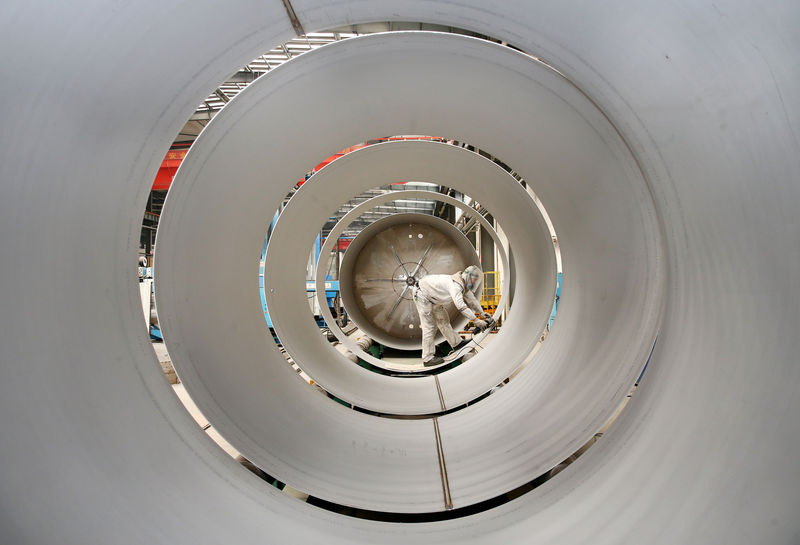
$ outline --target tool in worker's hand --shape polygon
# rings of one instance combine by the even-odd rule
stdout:
[[[497,322],[494,319],[490,318],[485,320],[486,324],[485,329],[478,326],[474,327],[471,332],[474,338],[469,339],[463,339],[448,355],[443,358],[443,363],[450,363],[462,357],[467,353],[473,351],[476,347],[480,347],[474,337],[474,336],[483,331],[490,331],[497,326]]]
[[[472,332],[473,335],[481,333],[483,331],[491,331],[498,323],[492,318],[488,318],[490,319],[485,320],[487,326],[483,327],[476,325]]]

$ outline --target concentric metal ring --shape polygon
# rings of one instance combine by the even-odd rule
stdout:
[[[500,167],[479,155],[448,144],[409,141],[385,143],[361,149],[336,160],[310,179],[308,189],[298,191],[293,198],[304,214],[285,214],[275,227],[268,252],[281,258],[265,263],[264,282],[268,308],[287,309],[271,316],[279,338],[299,365],[326,389],[357,406],[388,414],[428,414],[441,412],[440,392],[446,408],[456,407],[475,399],[506,378],[527,358],[545,327],[552,305],[555,287],[555,257],[552,243],[543,217],[520,184]],[[439,377],[439,388],[431,377],[400,378],[378,375],[353,364],[333,350],[321,335],[314,335],[317,326],[304,305],[305,289],[297,279],[304,270],[306,257],[302,251],[292,251],[312,241],[321,222],[330,215],[338,195],[351,196],[372,187],[376,180],[387,183],[410,180],[434,182],[461,189],[476,198],[490,210],[515,210],[505,216],[515,220],[506,231],[510,247],[517,247],[516,260],[518,269],[527,265],[528,291],[519,289],[515,304],[521,304],[528,313],[515,324],[513,311],[509,314],[502,331],[485,353],[446,373],[458,378]],[[350,212],[332,231],[322,249],[326,253],[340,232],[354,218],[365,210],[393,198],[389,195],[376,197]],[[360,357],[376,366],[385,367],[385,363],[359,349],[355,343],[333,327],[341,342]],[[505,261],[505,250],[489,222],[481,217],[480,224],[488,227]],[[518,346],[499,351],[503,336],[518,340]],[[464,204],[442,195],[442,201],[466,208]],[[322,307],[323,318],[332,324],[332,315]],[[510,267],[506,267],[503,280],[509,285]],[[317,289],[324,280],[318,270]],[[501,305],[505,305],[507,293],[501,296]],[[408,196],[427,193],[403,192]],[[495,362],[491,365],[480,363],[487,360]]]
[[[4,113],[0,244],[6,257],[0,299],[7,313],[0,328],[0,414],[4,414],[0,522],[8,542],[82,543],[307,541],[333,543],[587,543],[689,543],[701,536],[710,542],[740,543],[755,535],[774,544],[796,542],[799,496],[797,457],[798,370],[793,343],[799,312],[796,204],[800,200],[796,104],[800,103],[800,81],[796,69],[798,7],[795,2],[713,4],[646,2],[501,4],[469,0],[339,2],[294,0],[293,12],[307,31],[364,21],[415,20],[473,29],[540,55],[568,75],[612,120],[648,178],[667,249],[658,260],[669,273],[666,316],[648,374],[631,405],[604,440],[546,487],[497,509],[455,522],[404,526],[358,521],[323,513],[259,486],[194,427],[163,381],[143,331],[133,269],[142,210],[152,178],[170,142],[195,107],[232,70],[294,35],[282,3],[195,3],[190,11],[168,0],[155,7],[148,3],[94,5],[77,18],[73,4],[6,3],[0,36],[10,54],[0,69],[14,105]],[[493,119],[474,114],[481,102],[454,95],[454,107],[478,129],[492,128]],[[586,334],[560,319],[584,310],[582,289],[569,314],[564,307],[548,346],[564,325],[570,339]],[[513,162],[531,144],[508,135],[507,144],[521,150],[511,158],[504,146],[485,146]],[[380,98],[363,103],[342,102],[338,109],[382,111]],[[111,66],[127,66],[97,89],[86,85]],[[563,187],[563,198],[578,204],[590,196]],[[291,113],[296,126],[314,118],[303,108]],[[219,323],[218,335],[233,333],[240,323]],[[208,247],[199,252],[196,271],[205,269]],[[597,321],[595,327],[615,333],[617,323]],[[541,357],[562,359],[568,354],[555,350]],[[607,341],[626,344],[632,337],[619,336]],[[544,123],[531,130],[559,131]],[[584,277],[567,279],[578,289]],[[634,282],[632,292],[651,288]],[[46,61],[49,70],[29,70]],[[560,153],[559,137],[549,151]]]
[[[437,194],[432,195],[425,191],[404,191],[403,196],[409,198],[436,198],[461,210],[466,214],[473,214],[477,221],[489,234],[499,252],[504,273],[501,286],[511,286],[510,280],[511,276],[509,263],[505,246],[491,224],[481,215],[476,213],[462,202],[447,195]],[[323,317],[338,340],[344,344],[350,350],[366,361],[379,367],[383,366],[384,362],[363,351],[360,347],[345,335],[337,325],[333,317],[322,298],[324,283],[324,277],[322,272],[318,269],[316,281],[317,295]],[[331,231],[319,254],[327,256],[333,247],[334,242],[347,226],[361,214],[371,208],[386,202],[390,202],[394,197],[388,194],[377,196],[359,205],[345,215]],[[505,308],[510,290],[504,290],[498,303],[498,309]],[[479,344],[484,335],[477,338]]]
[[[263,211],[276,209],[289,187],[318,157],[378,134],[451,134],[503,158],[536,187],[559,234],[566,296],[561,302],[559,324],[537,355],[550,354],[523,370],[513,384],[478,404],[439,419],[455,506],[470,505],[516,488],[566,458],[595,434],[626,396],[652,347],[663,301],[659,235],[646,186],[620,141],[598,110],[558,74],[521,53],[477,39],[430,33],[395,33],[342,41],[287,63],[240,94],[195,143],[170,194],[159,233],[157,279],[160,318],[173,360],[188,391],[218,430],[251,461],[292,486],[336,503],[389,511],[432,510],[445,508],[428,480],[436,451],[433,434],[419,433],[418,422],[381,420],[358,413],[324,409],[337,404],[324,398],[312,404],[291,385],[292,373],[271,343],[260,315],[255,273],[268,215]],[[517,278],[513,311],[488,349],[466,363],[437,377],[448,407],[468,402],[502,380],[530,355],[549,316],[555,289],[555,256],[548,228],[526,191],[494,162],[445,144],[408,141],[369,147],[331,162],[330,171],[358,161],[345,185],[320,183],[302,220],[330,215],[326,193],[353,195],[379,182],[426,180],[458,187],[498,214],[515,255]],[[305,309],[305,280],[288,267],[265,265],[264,284],[274,316],[282,325],[278,334],[302,367],[332,352]],[[360,380],[348,380],[349,400],[364,408],[367,396],[380,400],[379,410],[413,414],[424,401],[440,410],[438,391],[430,381],[392,379],[349,365]],[[263,148],[263,138],[301,139],[305,133],[288,115],[302,106],[316,119],[317,137],[294,156]],[[206,275],[193,264],[198,250],[209,245],[220,247],[226,267]],[[216,198],[222,173],[237,182],[226,185],[226,222],[210,225],[206,209]],[[280,264],[306,257],[313,237],[284,245]],[[299,432],[286,424],[298,413],[307,414],[302,437],[328,437],[316,448],[293,438]],[[453,115],[454,98],[483,105],[471,118]],[[345,122],[327,104],[361,103]],[[374,457],[371,450],[352,450],[352,443],[378,445],[395,456]],[[370,100],[400,100],[404,106],[376,113]],[[632,339],[624,345],[609,342],[609,333],[595,324],[614,324],[613,336]],[[312,332],[292,347],[285,335],[304,330]],[[219,322],[237,324],[229,336],[215,335]],[[480,474],[497,475],[485,484],[474,479]],[[276,237],[269,251],[277,251],[285,237]],[[299,356],[319,345],[318,357]],[[404,150],[399,159],[387,159],[391,150]],[[411,440],[405,450],[397,443],[402,436]],[[538,126],[554,127],[546,133],[531,129]],[[377,80],[369,86],[357,84],[362,79]],[[442,91],[432,97],[428,85]],[[391,486],[402,479],[406,488]]]
[[[421,334],[419,318],[413,299],[413,287],[427,274],[450,274],[464,270],[467,266],[480,264],[476,250],[463,233],[447,220],[428,214],[406,213],[392,215],[375,222],[361,231],[350,244],[342,259],[339,272],[342,303],[351,319],[365,334],[384,345],[407,350],[421,348]],[[448,309],[449,319],[456,330],[462,329],[467,321],[451,303]]]

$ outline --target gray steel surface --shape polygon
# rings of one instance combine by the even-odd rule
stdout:
[[[305,241],[310,245],[314,239],[318,223],[338,205],[337,194],[344,198],[374,184],[376,180],[394,181],[406,179],[437,180],[448,186],[462,187],[491,208],[505,201],[514,203],[516,211],[508,242],[519,247],[518,260],[536,273],[527,278],[530,284],[524,303],[534,314],[516,322],[508,336],[524,339],[535,338],[543,331],[552,304],[555,281],[554,249],[544,221],[537,208],[517,181],[497,165],[479,155],[454,146],[427,142],[391,142],[362,149],[338,159],[314,176],[292,199],[304,213],[284,213],[271,236],[268,253],[279,257],[265,259],[264,280],[268,307],[283,310],[272,315],[273,325],[284,347],[312,378],[334,394],[360,407],[391,414],[426,414],[440,411],[438,391],[430,377],[412,379],[381,376],[357,366],[341,357],[318,332],[318,327],[305,307],[305,288],[297,279],[302,277],[307,257],[299,249]],[[444,395],[447,407],[455,407],[473,400],[509,376],[528,356],[532,346],[525,351],[514,349],[502,355],[488,353],[483,361],[493,361],[493,365],[481,365],[478,358],[463,370],[448,371]],[[343,218],[323,245],[322,252],[327,253],[341,230],[358,214],[394,197],[387,194],[367,201]],[[389,368],[387,364],[360,349],[333,325],[332,330],[349,349],[374,365]],[[213,357],[193,360],[192,365],[215,368]],[[452,198],[441,196],[442,201],[469,209]],[[334,322],[327,309],[322,307],[323,316],[330,325]],[[321,291],[323,272],[317,270],[317,287]],[[480,222],[496,237],[488,221],[481,217]],[[497,236],[495,240],[501,250],[501,260],[505,261],[505,252]],[[407,192],[424,197],[428,192]],[[235,309],[239,304],[231,301],[230,308]],[[503,283],[508,284],[507,267]],[[254,377],[240,377],[251,383]],[[210,396],[220,401],[220,393]]]
[[[504,273],[501,285],[511,286],[507,252],[502,241],[493,227],[486,219],[464,203],[452,197],[428,191],[406,191],[404,195],[414,198],[434,198],[458,208],[466,214],[473,214],[477,221],[492,238],[499,252],[501,261],[504,265]],[[324,295],[324,269],[318,267],[316,282],[317,296],[322,314],[331,331],[351,351],[362,359],[378,367],[397,370],[397,366],[366,353],[338,327],[328,307]],[[347,213],[333,228],[321,249],[321,255],[326,255],[330,253],[338,236],[346,230],[353,220],[365,211],[384,202],[389,202],[396,197],[391,194],[383,194],[364,202]],[[352,180],[359,165],[340,168],[347,161],[328,168],[321,175],[311,179],[307,185],[309,189],[297,193],[303,198],[311,188],[316,186],[316,182],[322,180],[321,188],[331,186],[331,182],[342,183],[346,180]],[[309,363],[315,367],[313,372],[317,382],[322,381],[319,374],[320,370],[330,377],[335,377],[341,386],[347,387],[348,381],[342,376],[341,369],[330,373],[332,365],[313,365],[316,358],[306,354],[302,359],[304,363],[304,369],[310,372]],[[402,153],[402,149],[394,145],[390,149],[384,146],[376,148],[377,162],[386,168],[387,162],[386,151],[391,150],[394,161],[390,164],[398,163],[403,164],[409,162],[409,157]],[[399,409],[405,412],[420,410],[414,408],[408,397],[403,397],[394,412]],[[504,290],[498,305],[498,309],[505,308],[510,290]],[[380,397],[381,410],[385,411],[386,397]],[[426,404],[424,413],[435,411],[435,407]],[[451,183],[462,183],[468,172],[460,179],[454,178]],[[491,174],[498,176],[498,181],[504,178],[495,168]],[[300,227],[300,223],[293,223],[288,229],[296,229]],[[336,174],[326,183],[326,179],[332,172]],[[364,400],[362,388],[358,399]],[[470,400],[468,395],[456,399]],[[455,156],[464,156],[463,150]],[[390,171],[395,167],[390,165],[386,172]],[[497,383],[490,380],[491,387]],[[287,331],[294,336],[294,330]],[[359,151],[359,156],[367,153]],[[337,395],[341,395],[341,390],[337,390]],[[298,343],[299,348],[306,345]],[[451,169],[449,175],[455,174]],[[297,267],[293,274],[297,274]],[[437,148],[426,149],[430,151]],[[325,379],[324,384],[329,384]],[[453,406],[460,404],[456,402]]]
[[[475,249],[461,232],[448,222],[439,218],[417,214],[400,214],[380,220],[363,230],[348,248],[342,260],[340,282],[342,301],[350,316],[362,331],[382,344],[398,348],[419,349],[421,345],[421,333],[419,317],[413,298],[413,284],[429,274],[451,274],[463,270],[469,265],[480,265]],[[448,307],[449,318],[457,330],[467,322],[451,303]]]
[[[557,229],[564,259],[564,294],[557,324],[534,362],[496,396],[438,421],[454,505],[507,486],[596,429],[597,420],[621,399],[659,333],[649,370],[629,406],[601,441],[548,484],[506,505],[462,520],[405,526],[352,519],[321,511],[265,486],[208,439],[179,404],[162,374],[143,327],[136,285],[136,258],[142,212],[152,180],[173,137],[198,105],[229,73],[294,33],[282,3],[210,2],[65,3],[6,1],[0,8],[0,42],[8,53],[0,67],[3,124],[0,134],[0,251],[5,259],[0,308],[6,309],[0,329],[0,525],[6,543],[62,544],[221,543],[702,543],[797,543],[800,537],[799,374],[795,337],[800,317],[800,229],[795,208],[800,200],[799,8],[796,2],[540,2],[295,0],[294,11],[306,31],[375,20],[419,20],[481,31],[544,58],[567,76],[559,83],[485,47],[465,43],[452,51],[443,38],[379,36],[371,42],[337,44],[295,69],[286,64],[271,72],[281,116],[249,135],[251,147],[222,137],[214,151],[197,143],[174,185],[180,195],[169,203],[172,229],[192,215],[251,216],[254,226],[238,239],[224,229],[200,248],[191,237],[166,260],[158,294],[175,310],[160,316],[176,359],[212,358],[220,369],[206,368],[191,380],[240,401],[239,406],[203,407],[208,418],[248,429],[270,420],[270,441],[316,454],[286,470],[319,482],[325,493],[360,496],[386,507],[442,494],[432,430],[356,415],[311,391],[277,361],[264,334],[257,294],[258,229],[290,185],[319,157],[378,134],[427,133],[463,138],[504,159],[537,189]],[[245,303],[236,320],[216,321],[216,336],[257,339],[257,352],[231,353],[202,341],[210,320],[231,296]],[[290,142],[299,134],[309,144],[288,160],[259,157],[258,141]],[[213,248],[227,291],[209,293],[208,247]],[[85,82],[122,64],[102,85],[88,88]],[[311,142],[300,118],[323,126]],[[528,269],[518,267],[517,307]],[[215,177],[218,198],[199,181]],[[260,377],[251,387],[233,378],[240,375]],[[251,267],[229,259],[250,252]],[[505,225],[511,223],[506,206],[496,212]],[[393,498],[375,493],[373,486],[388,486]],[[583,106],[584,93],[603,114]],[[312,79],[332,98],[314,94]],[[336,133],[326,130],[328,118],[337,118]],[[193,182],[204,197],[190,198]],[[47,61],[49,71],[30,71]]]
[[[663,303],[659,232],[648,191],[634,161],[595,106],[555,72],[524,54],[480,40],[447,34],[397,33],[349,40],[302,57],[255,83],[203,134],[184,163],[182,181],[170,193],[158,237],[157,294],[162,325],[176,368],[191,395],[224,437],[254,463],[294,487],[333,502],[385,511],[425,511],[445,508],[429,474],[434,435],[419,432],[420,421],[393,421],[389,426],[364,413],[327,411],[318,419],[287,374],[271,369],[283,363],[260,319],[248,312],[256,309],[254,248],[260,248],[268,219],[262,211],[275,209],[298,172],[333,150],[386,133],[461,134],[487,151],[501,148],[509,132],[522,132],[533,126],[555,126],[502,155],[524,179],[533,180],[560,237],[565,275],[561,310],[570,309],[528,368],[500,393],[438,421],[448,458],[449,485],[454,506],[467,506],[511,490],[559,463],[592,437],[625,398],[653,345]],[[310,205],[282,218],[292,237],[272,237],[264,271],[265,294],[279,339],[303,368],[314,360],[327,365],[331,351],[305,307],[304,278],[292,264],[305,259],[319,225],[334,203],[375,185],[415,179],[452,187],[470,195],[500,216],[515,256],[517,279],[515,304],[505,324],[487,350],[438,378],[447,406],[467,392],[485,392],[529,358],[550,315],[556,279],[554,247],[546,224],[525,189],[499,166],[485,158],[446,144],[408,141],[374,146],[334,161],[351,172],[317,181]],[[347,400],[379,412],[412,413],[421,395],[439,405],[430,383],[385,378],[372,376],[349,384]],[[303,105],[315,120],[318,138],[304,146],[303,153],[276,156],[258,143],[267,126],[287,140],[300,137],[291,114]],[[231,214],[223,226],[208,222],[204,203],[214,202],[222,172],[238,180],[225,188]],[[325,104],[364,103],[364,113],[347,134]],[[452,115],[489,92],[502,93],[504,101],[488,101],[477,114],[503,121],[492,125]],[[218,246],[226,269],[202,274],[193,263],[197,250]],[[377,117],[368,101],[397,94],[416,117],[392,109]],[[311,420],[303,423],[303,437],[324,437],[315,448],[293,438],[297,431],[283,420],[301,410]],[[433,97],[407,74],[415,70],[443,92]],[[379,76],[380,87],[352,85],[361,72]],[[347,447],[354,442],[380,446],[386,457]],[[624,343],[612,343],[598,323],[611,324]],[[219,321],[237,325],[230,335],[217,335]],[[378,408],[357,401],[381,394]],[[213,316],[198,311],[213,307]],[[409,441],[401,451],[400,437]]]

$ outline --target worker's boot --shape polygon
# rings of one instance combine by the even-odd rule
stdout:
[[[460,342],[456,345],[453,347],[448,355],[462,348],[468,344],[469,344],[470,340],[468,339],[462,338]]]
[[[438,356],[434,356],[434,357],[427,361],[423,362],[424,367],[429,367],[437,365],[444,363],[444,359],[442,357]]]

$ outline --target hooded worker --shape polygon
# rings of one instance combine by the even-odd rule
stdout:
[[[469,320],[473,320],[479,329],[484,329],[488,326],[486,320],[491,320],[491,315],[483,311],[478,300],[482,291],[482,272],[478,266],[471,265],[462,272],[457,272],[451,275],[443,274],[431,274],[420,279],[414,294],[414,299],[420,318],[422,333],[422,360],[426,367],[444,363],[443,357],[434,356],[436,331],[437,327],[455,351],[470,342],[462,338],[453,330],[446,307],[449,303],[453,303],[458,311]],[[476,312],[483,319],[475,319]]]

